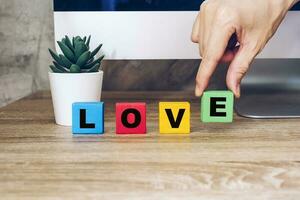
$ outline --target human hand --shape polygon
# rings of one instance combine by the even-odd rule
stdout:
[[[196,96],[201,96],[208,85],[209,81],[219,62],[229,62],[230,64],[228,69],[226,81],[229,89],[232,90],[236,97],[240,97],[240,82],[248,70],[249,66],[258,53],[260,53],[270,39],[275,33],[288,11],[298,0],[241,0],[207,0],[201,5],[200,12],[194,24],[192,35],[192,41],[199,44],[199,49],[202,60],[196,80],[196,87],[195,92]]]

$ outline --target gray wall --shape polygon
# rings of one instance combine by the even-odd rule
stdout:
[[[49,47],[53,47],[53,31],[52,8],[52,0],[0,0],[0,85],[0,106],[29,94],[39,89],[43,89],[48,88],[47,73],[47,69],[46,65],[51,61],[46,50]]]
[[[47,77],[48,66],[51,61],[47,49],[54,48],[53,15],[52,8],[52,0],[0,0],[0,39],[1,43],[0,48],[0,106],[4,105],[38,90],[50,89]],[[103,64],[104,68],[104,90],[193,90],[194,86],[194,80],[199,62],[195,60],[187,61],[180,61],[169,60],[165,61],[107,61]],[[222,77],[216,76],[215,79],[222,79]]]

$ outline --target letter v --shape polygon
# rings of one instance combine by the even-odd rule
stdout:
[[[167,115],[170,122],[172,128],[179,128],[185,112],[185,109],[179,109],[179,111],[176,119],[175,121],[174,116],[171,109],[165,109]]]

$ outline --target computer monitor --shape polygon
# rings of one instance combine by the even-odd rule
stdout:
[[[103,48],[107,59],[199,59],[198,46],[190,42],[191,28],[195,18],[199,10],[200,4],[204,1],[198,0],[93,0],[54,0],[55,37],[57,41],[65,35],[87,35],[93,32],[93,41],[92,46],[100,42],[105,44]],[[258,57],[261,58],[300,58],[300,39],[299,35],[300,29],[300,12],[289,12],[287,17],[272,40]]]
[[[59,40],[65,35],[88,35],[92,33],[93,38],[91,46],[95,48],[97,43],[104,43],[103,50],[107,59],[114,60],[132,60],[141,59],[145,60],[154,59],[199,59],[198,47],[190,41],[190,38],[192,26],[203,0],[88,0],[54,0],[54,13],[55,39]],[[242,115],[252,117],[281,117],[300,116],[300,102],[294,101],[294,105],[299,107],[299,112],[292,114],[289,109],[285,109],[277,113],[278,108],[267,108],[270,103],[270,91],[267,86],[274,84],[274,80],[278,85],[283,84],[285,89],[293,93],[299,89],[293,85],[300,76],[292,66],[296,66],[300,67],[300,61],[296,58],[300,58],[300,6],[298,3],[288,14],[277,32],[263,51],[258,56],[259,60],[253,64],[252,70],[242,84],[243,96],[237,103],[236,111]],[[257,92],[261,94],[260,99],[265,99],[263,104],[259,106],[267,109],[259,109],[253,113],[254,108],[259,104],[257,97],[252,96]],[[250,99],[256,98],[256,103],[251,103]],[[293,81],[288,77],[291,72],[293,76]],[[265,88],[263,94],[259,88]],[[279,93],[283,95],[280,88]],[[262,69],[264,73],[259,73]],[[281,74],[282,69],[285,73]],[[267,113],[268,109],[271,113]]]

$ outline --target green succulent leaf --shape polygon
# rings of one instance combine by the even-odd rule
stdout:
[[[101,62],[105,57],[105,55],[102,55],[102,56],[97,59],[99,59],[99,63],[101,63]]]
[[[76,40],[82,40],[80,36],[76,36],[75,39]]]
[[[63,54],[58,54],[50,49],[49,50],[51,55],[54,60],[52,65],[50,65],[50,69],[51,69],[53,73],[87,73],[98,72],[101,67],[101,61],[103,60],[104,56],[97,58],[95,57],[99,52],[102,47],[101,43],[94,51],[90,52],[91,35],[81,38],[80,36],[72,37],[72,40],[66,35],[62,40],[57,42]]]
[[[57,62],[53,61],[54,66],[61,71],[65,73],[69,73],[68,72],[64,67],[64,66],[59,65]]]
[[[88,64],[92,63],[93,62],[95,57],[93,57],[89,59],[87,63]]]
[[[76,47],[76,44],[84,41],[82,39],[80,36],[76,36],[74,40],[74,47]]]
[[[104,57],[104,55],[100,57],[94,61],[86,64],[86,65],[81,68],[83,69],[88,69],[92,68],[95,64],[100,64]]]
[[[75,51],[75,37],[73,37],[72,40],[72,45]]]
[[[100,68],[100,64],[98,63],[96,64],[95,64],[92,68],[85,71],[85,72],[89,73],[98,72]]]
[[[73,37],[74,42],[76,42],[79,38],[79,36],[74,36],[76,37]]]
[[[63,61],[65,67],[69,69],[70,69],[70,68],[73,63],[67,58],[63,55],[59,55],[61,60]]]
[[[63,43],[59,41],[57,42],[63,53],[70,61],[75,61],[75,56],[71,49]]]
[[[103,44],[100,44],[93,52],[92,50],[91,57],[93,57],[98,53],[101,48]]]
[[[68,46],[74,53],[74,48],[69,37],[66,35],[65,38],[65,42],[66,46]]]
[[[77,44],[76,42],[75,49],[75,53],[76,61],[78,60],[81,55],[87,51],[88,51],[88,49],[85,43],[83,42],[78,42]]]
[[[88,48],[89,48],[91,37],[91,35],[90,35],[87,40],[86,44]]]
[[[87,51],[81,55],[78,59],[76,63],[76,65],[78,65],[80,67],[84,66],[90,58],[91,54],[89,51]]]
[[[80,73],[81,71],[80,67],[77,65],[73,64],[70,69],[70,73]]]
[[[64,64],[58,55],[50,49],[48,49],[50,53],[50,54],[55,61],[61,65],[65,65]]]
[[[58,69],[53,65],[50,65],[50,69],[51,69],[53,73],[64,73],[64,72]]]

